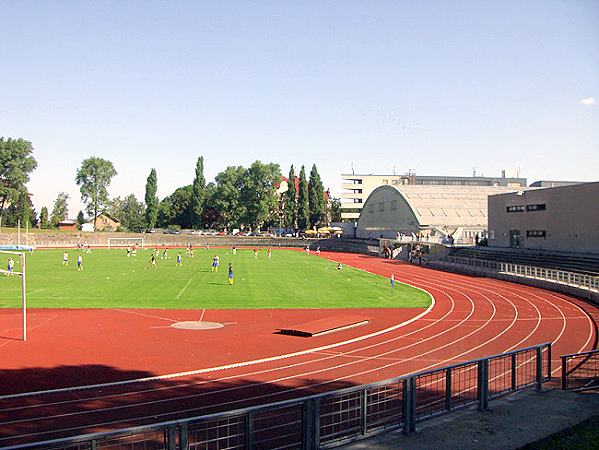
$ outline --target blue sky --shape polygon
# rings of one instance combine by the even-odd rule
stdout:
[[[119,173],[108,192],[113,196],[134,193],[141,199],[150,168],[157,168],[160,198],[192,181],[196,157],[203,155],[208,180],[229,165],[248,165],[255,160],[278,162],[286,174],[290,164],[317,164],[326,185],[336,194],[340,191],[340,174],[350,172],[352,160],[358,173],[390,173],[394,165],[401,174],[411,169],[422,175],[469,175],[476,165],[478,174],[493,175],[519,167],[530,182],[540,179],[597,180],[599,171],[599,1],[422,1],[324,1],[162,2],[0,1],[0,135],[32,140],[39,165],[29,185],[36,207],[51,206],[59,190],[70,194],[72,215],[81,207],[74,177],[82,159],[96,155],[111,160]]]

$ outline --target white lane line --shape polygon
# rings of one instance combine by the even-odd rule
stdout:
[[[114,312],[115,311],[131,314],[136,315],[164,320],[172,322],[178,322],[178,320],[162,317],[154,315],[142,313],[137,311],[118,309],[120,308],[113,308]]]
[[[178,300],[185,291],[191,282],[193,278],[190,278],[186,285],[183,287],[176,297]]]

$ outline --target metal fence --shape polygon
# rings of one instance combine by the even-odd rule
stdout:
[[[562,389],[567,390],[595,390],[599,389],[599,350],[594,350],[586,352],[566,355],[561,356],[562,366]]]
[[[475,405],[482,410],[487,409],[489,401],[499,396],[533,386],[539,391],[551,375],[551,343],[543,344],[433,370],[317,395],[266,405],[106,433],[97,433],[50,441],[7,447],[7,449],[94,450],[96,449],[131,450],[276,449],[312,449],[333,447],[395,429],[401,429],[406,436],[414,432],[418,422],[465,407]]]
[[[472,258],[448,256],[438,260],[429,262],[434,266],[459,266],[469,268],[476,272],[483,273],[501,273],[511,275],[548,281],[571,286],[595,292],[599,292],[599,277],[595,276],[561,270],[509,263],[499,262]]]

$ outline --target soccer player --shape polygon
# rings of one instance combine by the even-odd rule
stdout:
[[[77,271],[83,271],[83,263],[82,256],[80,255],[78,255],[77,260]]]
[[[163,254],[161,258],[162,259],[168,259],[168,255],[166,247],[163,252]]]
[[[68,261],[69,257],[68,252],[65,251],[63,255],[63,266],[68,266]]]
[[[212,268],[211,271],[214,272],[218,272],[219,264],[219,259],[218,255],[214,255],[212,264]]]
[[[7,270],[8,272],[6,275],[8,276],[13,274],[14,266],[14,261],[11,256],[8,260],[7,266]]]
[[[182,266],[182,259],[180,251],[177,255],[177,260],[176,265],[178,266]]]
[[[189,255],[192,259],[194,256],[194,249],[192,245],[190,243]]]
[[[234,276],[233,271],[232,265],[233,264],[229,263],[228,272],[228,283],[229,285],[233,285],[234,281],[233,276]]]
[[[305,250],[306,254],[309,254],[310,253],[310,249],[309,244],[307,244]]]
[[[232,245],[232,254],[235,255],[236,255],[236,246],[234,245]]]
[[[253,247],[255,248],[253,250],[255,259],[259,258],[258,257],[258,251],[257,247]]]
[[[267,251],[268,259],[269,260],[271,260],[271,248],[269,247]]]
[[[317,246],[317,251],[316,249],[317,255],[320,255],[320,246]]]
[[[151,256],[151,259],[148,261],[150,262],[152,267],[155,269],[157,268],[156,263],[156,254],[153,253]]]
[[[131,248],[130,244],[127,248],[127,257],[130,257],[131,255]]]
[[[337,270],[342,270],[342,265],[339,261],[337,265]]]

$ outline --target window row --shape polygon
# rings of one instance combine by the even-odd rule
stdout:
[[[530,205],[526,205],[526,212],[527,211],[539,211],[546,210],[546,204],[528,204]],[[522,212],[525,210],[525,206],[523,205],[512,205],[506,207],[506,211],[507,213],[516,212]]]
[[[526,236],[529,237],[541,237],[545,238],[546,236],[546,230],[527,230],[526,232]]]

